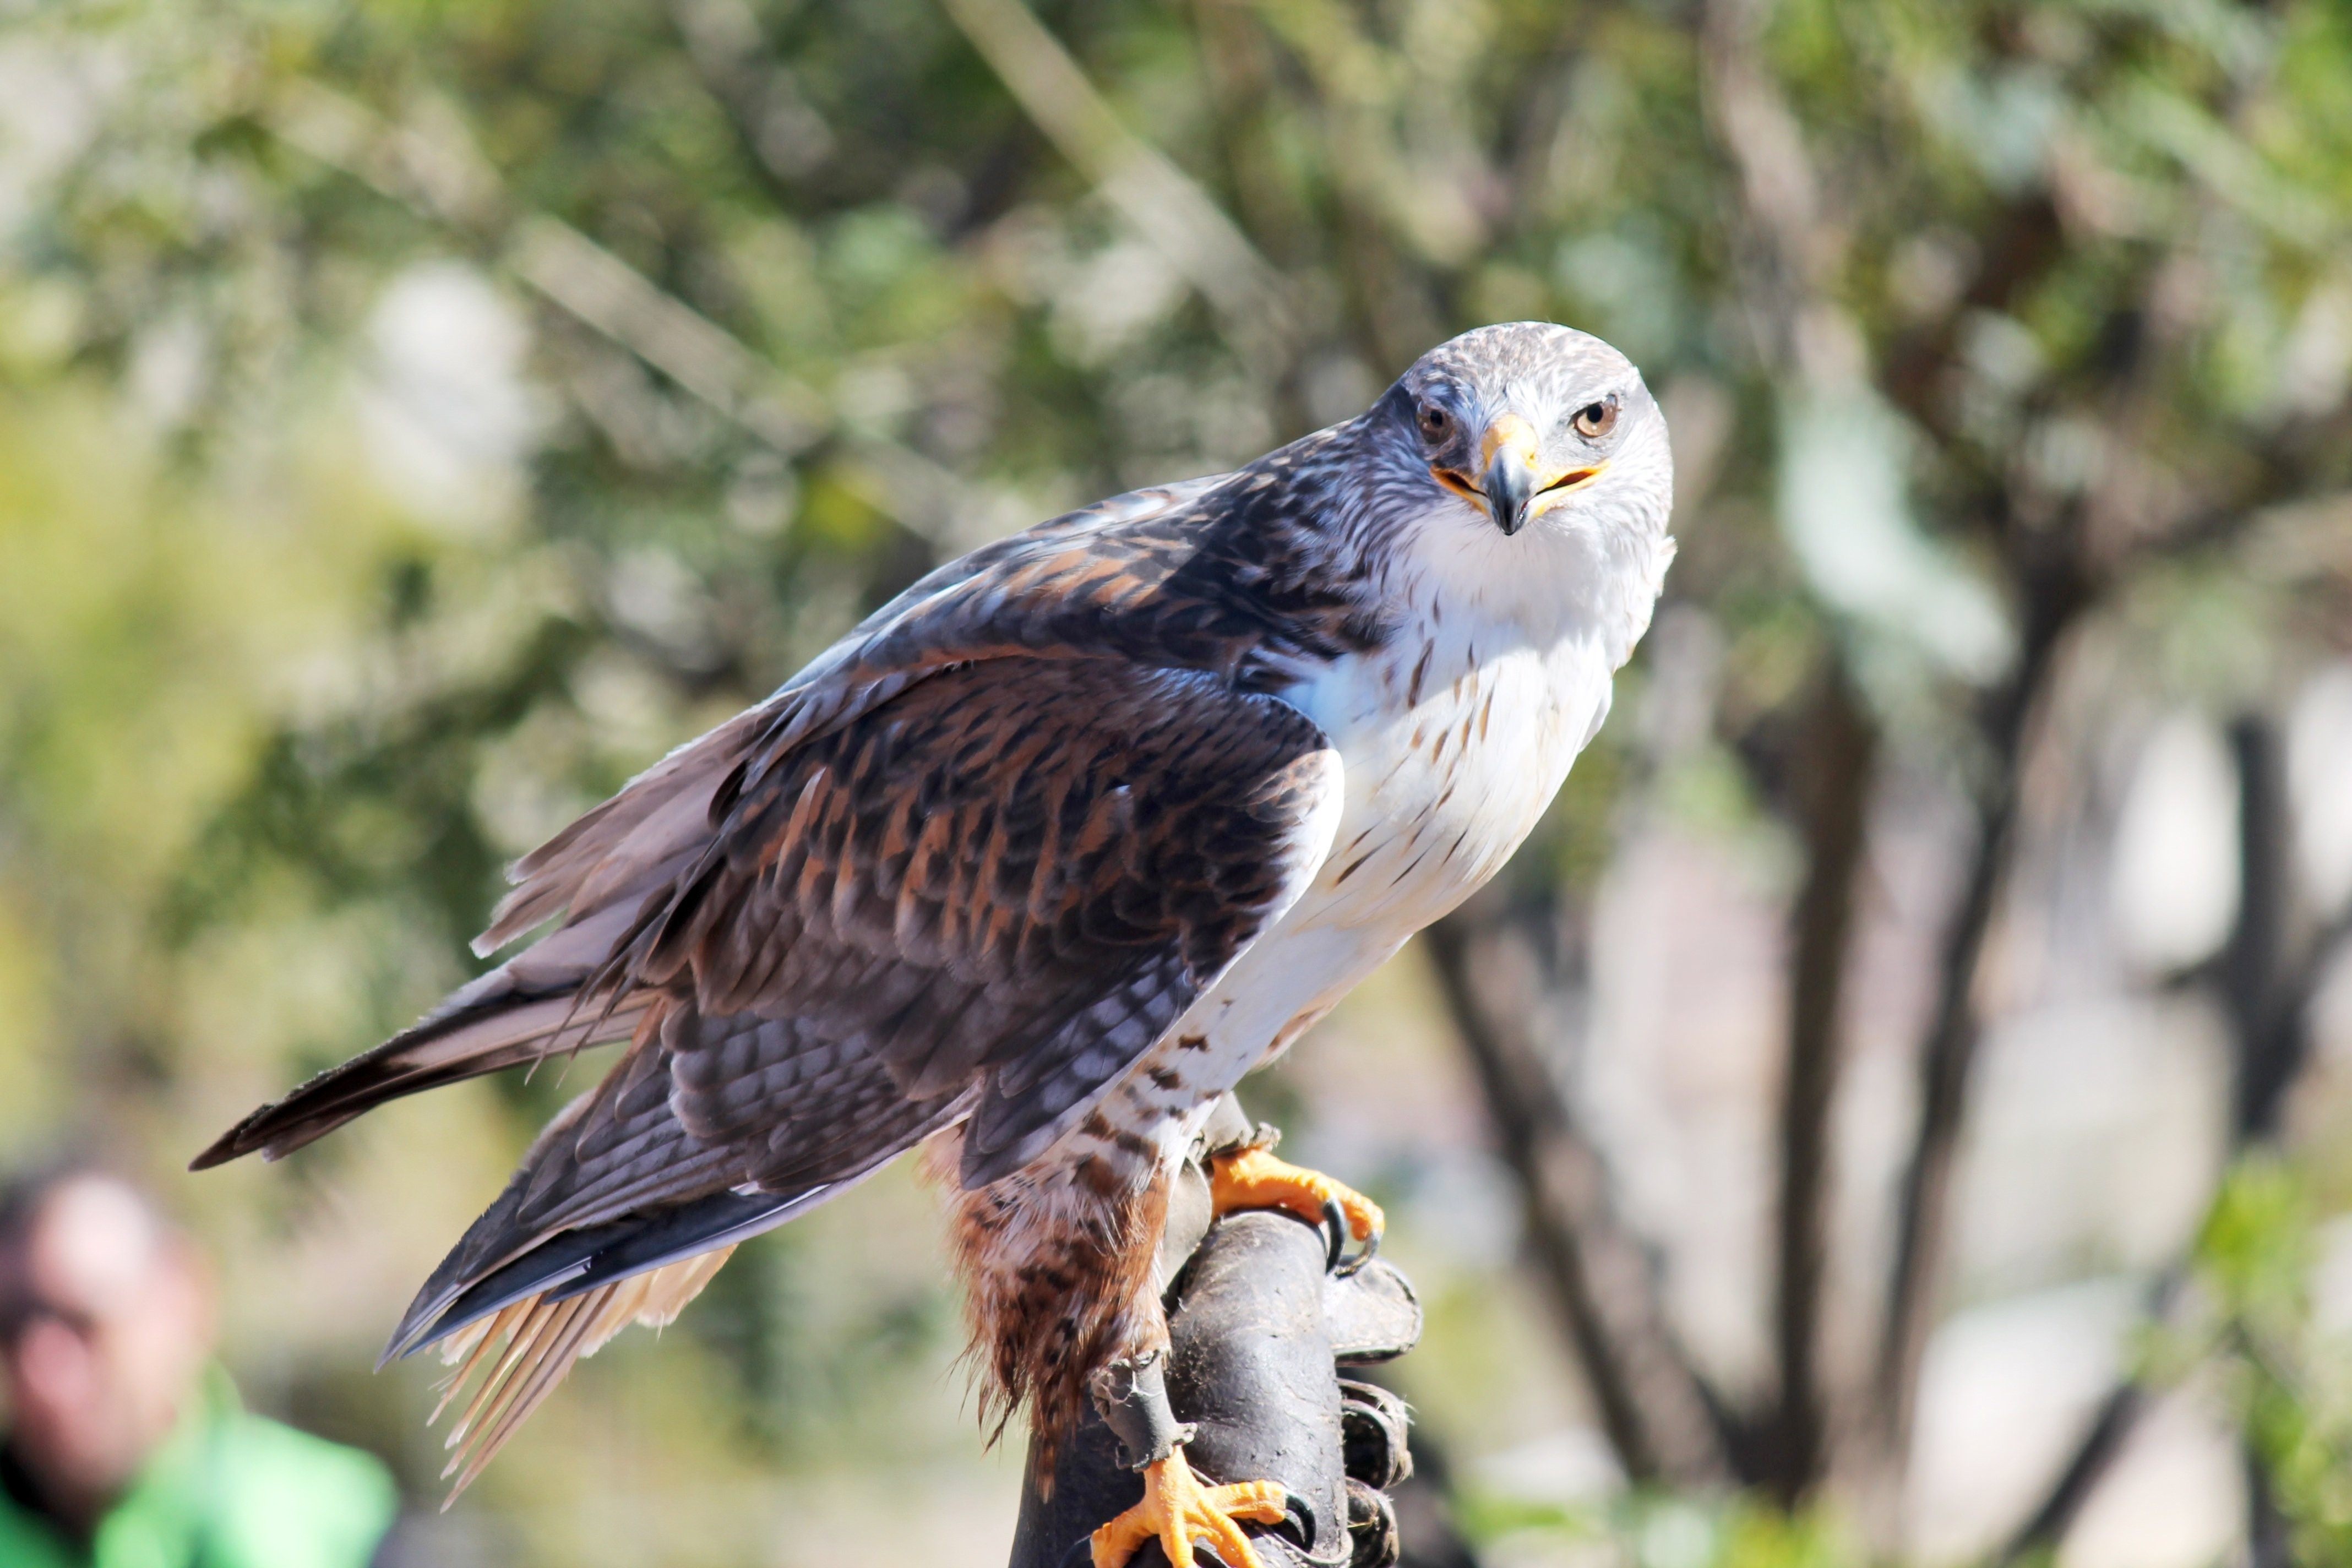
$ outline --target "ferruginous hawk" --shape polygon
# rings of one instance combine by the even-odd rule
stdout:
[[[572,1365],[629,1321],[667,1322],[741,1240],[830,1198],[926,1138],[953,1192],[954,1243],[989,1412],[1024,1415],[1045,1455],[1108,1376],[1130,1388],[1167,1342],[1155,1259],[1171,1176],[1217,1098],[1294,1040],[1410,937],[1490,879],[1530,831],[1610,708],[1612,679],[1645,628],[1673,551],[1668,432],[1635,366],[1598,339],[1549,323],[1477,329],[1430,351],[1367,412],[1227,474],[1126,494],[987,546],[922,578],[757,707],[678,750],[523,860],[478,949],[488,953],[552,921],[547,933],[399,1036],[252,1114],[195,1162],[288,1153],[386,1100],[609,1040],[627,1047],[609,1076],[562,1112],[412,1304],[386,1355],[436,1344],[480,1383],[451,1438],[461,1487]],[[1206,1486],[1166,1439],[1141,1457],[1146,1500],[1096,1535],[1097,1563],[1115,1565],[1155,1535],[1179,1565],[1204,1538],[1232,1568],[1256,1568],[1236,1519],[1279,1520],[1282,1489],[1265,1481]],[[1339,1212],[1358,1241],[1377,1239],[1379,1209],[1342,1185],[1248,1146],[1214,1161],[1214,1205]]]

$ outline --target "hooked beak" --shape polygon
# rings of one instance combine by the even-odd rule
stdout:
[[[1534,429],[1517,415],[1504,415],[1490,426],[1482,440],[1483,489],[1494,520],[1507,536],[1516,535],[1526,523],[1529,503],[1538,489],[1535,465],[1539,454]]]
[[[1546,503],[1545,498],[1580,489],[1593,481],[1606,466],[1605,460],[1582,468],[1548,468],[1542,463],[1540,440],[1528,421],[1516,414],[1504,414],[1486,429],[1480,445],[1481,480],[1474,487],[1460,476],[1442,469],[1433,471],[1448,488],[1482,501],[1506,536],[1515,536]]]

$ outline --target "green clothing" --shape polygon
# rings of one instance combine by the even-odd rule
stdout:
[[[215,1375],[186,1417],[100,1524],[87,1552],[34,1509],[0,1489],[0,1568],[365,1568],[396,1512],[396,1492],[388,1472],[373,1458],[243,1411],[225,1375]]]

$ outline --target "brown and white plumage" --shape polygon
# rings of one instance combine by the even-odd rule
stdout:
[[[1669,468],[1663,423],[1633,368],[1596,339],[1544,324],[1472,332],[1426,355],[1371,411],[1227,475],[1122,496],[978,551],[917,583],[761,705],[677,752],[523,861],[479,946],[488,952],[552,921],[549,932],[402,1035],[255,1112],[197,1161],[289,1152],[385,1100],[591,1044],[627,1042],[612,1074],[560,1115],[410,1307],[388,1355],[439,1342],[479,1384],[455,1436],[467,1479],[572,1363],[628,1321],[667,1321],[737,1242],[837,1193],[925,1138],[957,1197],[956,1250],[993,1408],[1025,1411],[1047,1441],[1075,1419],[1091,1370],[1164,1339],[1152,1269],[1169,1173],[1208,1106],[1425,924],[1490,877],[1531,826],[1606,710],[1610,678],[1644,626],[1668,558]]]

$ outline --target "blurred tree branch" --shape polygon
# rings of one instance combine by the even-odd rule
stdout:
[[[1799,741],[1808,763],[1795,777],[1797,814],[1806,846],[1806,871],[1794,910],[1786,1068],[1780,1119],[1780,1185],[1777,1219],[1776,1345],[1780,1376],[1768,1479],[1785,1506],[1794,1506],[1827,1470],[1829,1419],[1819,1343],[1825,1290],[1832,1112],[1843,1046],[1842,1015],[1858,884],[1864,859],[1878,743],[1876,726],[1853,690],[1841,659],[1825,660]]]
[[[2162,252],[2146,267],[2145,297],[2101,366],[2108,457],[2103,479],[2050,520],[2029,474],[2012,468],[1986,475],[1979,493],[2021,626],[2011,673],[1977,709],[1983,760],[1975,791],[1976,840],[1963,889],[1944,937],[1937,994],[1920,1059],[1920,1117],[1897,1199],[1896,1235],[1860,1456],[1879,1531],[1886,1530],[1906,1456],[1945,1240],[1951,1179],[1981,1026],[1974,987],[2018,828],[2020,782],[2066,636],[2097,599],[2138,563],[2193,533],[2201,540],[2242,525],[2245,508],[2205,530],[2148,515],[2149,492],[2131,455],[2154,442],[2163,363],[2186,335],[2199,304],[2179,267]],[[1804,742],[1808,764],[1844,784],[1824,816],[1813,800],[1796,804],[1808,856],[1792,962],[1788,1080],[1782,1106],[1776,1329],[1781,1393],[1768,1468],[1783,1500],[1797,1500],[1826,1471],[1828,1416],[1817,1363],[1827,1116],[1836,1083],[1835,1003],[1849,954],[1845,931],[1868,782],[1818,708]],[[1863,335],[1828,291],[1848,262],[1845,223],[1826,206],[1797,115],[1769,68],[1761,40],[1771,0],[1709,0],[1699,16],[1700,80],[1709,124],[1738,174],[1737,269],[1762,366],[1785,400],[1797,390],[1832,394],[1861,369]],[[1906,330],[1881,360],[1876,378],[1885,396],[1944,443],[1959,446],[1942,395],[1973,313],[2005,309],[2061,258],[2058,207],[2031,191],[1994,209],[1984,223],[1976,274],[1942,310]],[[1832,640],[1832,681],[1843,683],[1842,647]],[[2280,466],[2264,453],[2265,477]]]
[[[1529,1247],[1540,1279],[1593,1390],[1604,1430],[1631,1480],[1717,1489],[1732,1483],[1740,1435],[1680,1343],[1660,1298],[1652,1257],[1615,1214],[1603,1158],[1579,1130],[1530,1026],[1542,1014],[1540,945],[1547,909],[1514,913],[1499,894],[1486,895],[1429,929],[1423,935],[1451,1016],[1475,1066],[1505,1162],[1517,1178]]]
[[[2352,905],[2315,924],[2298,909],[2291,856],[2294,822],[2286,790],[2284,742],[2276,721],[2249,711],[2231,723],[2230,739],[2239,783],[2239,878],[2237,918],[2219,960],[2189,978],[2213,990],[2228,1026],[2231,1069],[2232,1110],[2223,1172],[2251,1150],[2277,1142],[2289,1094],[2311,1056],[2311,1003],[2352,935]],[[2000,1562],[2013,1564],[2058,1547],[2112,1467],[2153,1396],[2136,1372],[2120,1378],[2109,1391],[2043,1498],[2011,1539]],[[2152,1326],[2170,1326],[2182,1302],[2189,1267],[2185,1258],[2162,1269],[2150,1288],[2146,1320]],[[2257,1458],[2247,1458],[2255,1560],[2263,1562],[2265,1521],[2267,1494]]]
[[[362,104],[317,82],[298,79],[266,109],[265,121],[288,144],[476,243],[519,280],[572,319],[662,374],[706,405],[786,458],[798,458],[828,440],[842,440],[865,458],[870,500],[912,531],[934,543],[949,535],[964,490],[960,479],[925,456],[885,437],[846,433],[830,403],[572,226],[544,213],[517,213],[495,170],[481,158],[452,114],[432,115],[429,123],[386,123]]]
[[[1210,196],[1162,153],[1129,130],[1070,54],[1019,0],[940,0],[948,14],[1056,150],[1090,180],[1124,220],[1175,267],[1213,308],[1230,346],[1268,383],[1281,381],[1297,349],[1297,331],[1283,279]]]
[[[2090,585],[2063,555],[2027,577],[2021,652],[2013,673],[1982,707],[1983,739],[1990,755],[1975,805],[1975,842],[1963,889],[1943,940],[1936,998],[1920,1061],[1920,1116],[1898,1198],[1896,1240],[1874,1374],[1871,1424],[1882,1447],[1878,1458],[1899,1476],[1909,1442],[1920,1365],[1934,1317],[1934,1285],[1946,1237],[1951,1179],[1981,1026],[1975,994],[1976,978],[1998,904],[2018,826],[2021,784],[2036,721],[2047,700],[2062,641],[2090,601]]]
[[[1937,996],[1922,1058],[1920,1124],[1899,1197],[1896,1249],[1873,1383],[1872,1426],[1897,1477],[1910,1444],[1921,1363],[1934,1320],[1936,1285],[1948,1237],[1951,1181],[1982,1024],[1975,991],[1979,963],[2001,899],[2007,864],[2018,834],[2021,781],[2067,637],[2090,612],[2145,568],[2179,551],[2235,535],[2299,467],[2285,451],[2296,432],[2282,431],[2256,447],[2249,482],[2201,519],[2158,497],[2147,477],[2158,459],[2168,377],[2210,306],[2209,289],[2182,235],[2179,249],[2159,249],[2139,266],[2136,297],[2112,315],[2091,390],[2106,454],[2097,478],[2077,496],[2053,500],[2022,471],[2000,473],[1990,499],[1990,530],[2022,622],[2017,664],[2007,682],[1980,707],[1979,729],[1987,757],[1977,801],[1977,843],[1960,904],[1945,940]],[[2035,1519],[2056,1519],[2088,1495],[2094,1451],[2112,1455],[2138,1410],[2138,1401],[2119,1392],[2108,1400]],[[2015,238],[2017,257],[1994,271],[1995,300],[2015,293],[2032,279],[2037,262],[2055,258],[2029,205],[1996,226]],[[2273,932],[2247,929],[2230,966],[2244,1005],[2252,1009],[2275,959]],[[2247,863],[2267,900],[2281,874],[2278,843],[2248,826]],[[1915,363],[1905,367],[1915,389],[1934,380]],[[2276,782],[2267,774],[2247,779],[2250,790]],[[2160,1279],[2155,1296],[2168,1302],[2173,1291]]]
[[[1778,1394],[1761,1461],[1765,1478],[1784,1506],[1794,1506],[1818,1485],[1830,1468],[1831,1411],[1820,1346],[1825,1296],[1832,1118],[1843,1052],[1841,1020],[1858,880],[1866,860],[1867,818],[1875,775],[1876,723],[1855,689],[1844,627],[1827,637],[1785,784],[1806,864],[1793,914],[1785,1063],[1778,1130],[1779,1197],[1775,1215],[1773,1320]],[[1827,212],[1796,115],[1764,68],[1759,41],[1771,0],[1709,0],[1699,25],[1702,95],[1716,140],[1738,171],[1738,274],[1759,361],[1784,407],[1809,396],[1835,396],[1859,375],[1863,340],[1855,323],[1830,300],[1826,286],[1845,258],[1843,230]]]
[[[698,75],[721,106],[772,196],[781,203],[791,196],[794,184],[811,174],[833,151],[836,138],[824,117],[809,101],[790,68],[767,47],[759,17],[745,0],[671,0],[669,10]]]
[[[1760,39],[1773,0],[1707,0],[1700,15],[1698,47],[1703,103],[1717,144],[1735,165],[1741,198],[1735,227],[1742,299],[1768,375],[1817,385],[1851,376],[1858,370],[1853,325],[1826,295],[1827,282],[1842,261],[1845,242],[1834,218],[1827,212],[1797,117],[1764,67]]]

